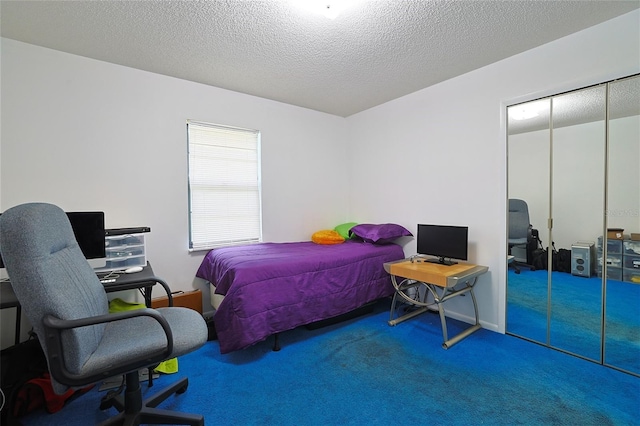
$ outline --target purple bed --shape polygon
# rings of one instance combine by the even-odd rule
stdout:
[[[322,245],[311,242],[277,243],[265,243],[216,249],[210,251],[203,260],[196,275],[211,283],[212,304],[216,309],[214,321],[222,354],[247,347],[277,333],[347,313],[377,299],[392,295],[394,290],[389,275],[384,271],[383,263],[404,258],[403,248],[396,244],[378,245],[360,241],[348,240],[342,244]]]

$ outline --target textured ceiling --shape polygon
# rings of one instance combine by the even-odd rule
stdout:
[[[275,100],[341,116],[348,116],[605,21],[640,7],[640,0],[620,1],[490,1],[360,0],[333,20],[297,7],[295,0],[239,1],[3,1],[0,6],[2,36],[8,38],[88,57]]]

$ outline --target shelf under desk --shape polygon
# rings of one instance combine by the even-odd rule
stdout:
[[[488,267],[484,266],[466,263],[459,263],[450,266],[418,260],[405,259],[400,261],[385,263],[384,268],[390,275],[395,291],[391,307],[389,325],[394,326],[399,323],[414,317],[429,310],[431,306],[436,305],[440,316],[444,341],[442,347],[446,350],[480,328],[477,304],[473,289],[479,276],[488,271]],[[451,298],[470,293],[472,298],[476,323],[450,339],[448,337],[446,320],[443,303]],[[395,319],[396,304],[399,299],[418,308]],[[423,301],[411,296],[411,292],[419,292],[420,287],[424,287],[425,292]],[[433,296],[434,302],[427,303],[427,292]]]
[[[169,302],[169,306],[173,306],[173,302],[170,288],[165,281],[154,275],[153,269],[148,261],[145,267],[139,272],[128,274],[121,272],[114,271],[110,272],[101,272],[97,274],[100,279],[111,274],[117,275],[114,282],[107,282],[103,283],[106,293],[136,289],[139,289],[142,293],[147,307],[151,307],[151,295],[154,285],[158,284],[163,287],[167,295]]]

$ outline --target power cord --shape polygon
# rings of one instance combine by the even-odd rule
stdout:
[[[125,271],[120,271],[114,270],[116,271],[111,271],[104,275],[98,275],[98,276],[100,280],[111,279],[116,279]]]
[[[105,410],[113,406],[113,400],[120,395],[123,391],[125,387],[125,377],[123,374],[120,386],[115,390],[111,390],[105,395],[101,398],[100,410]]]

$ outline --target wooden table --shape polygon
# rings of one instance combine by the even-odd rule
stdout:
[[[484,266],[466,263],[459,263],[450,266],[436,263],[427,262],[420,258],[412,258],[393,262],[385,263],[384,268],[391,276],[392,283],[395,289],[390,315],[389,325],[394,326],[399,323],[414,317],[429,310],[435,305],[439,311],[444,341],[442,347],[447,349],[474,332],[481,328],[479,323],[477,303],[473,290],[479,276],[488,271],[488,267]],[[475,323],[452,338],[448,339],[446,320],[443,303],[451,298],[470,293],[473,303],[475,318]],[[394,319],[398,299],[418,308]],[[434,302],[427,302],[428,294],[433,296]]]

